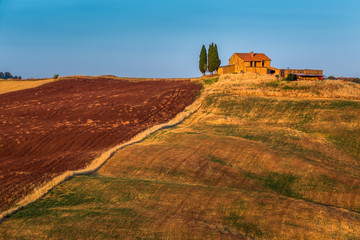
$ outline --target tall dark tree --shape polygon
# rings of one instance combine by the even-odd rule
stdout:
[[[200,53],[199,60],[199,69],[203,74],[204,75],[207,70],[208,66],[207,65],[207,54],[206,50],[205,45],[203,45]]]
[[[3,72],[0,72],[0,79],[5,79],[5,76]]]
[[[209,45],[208,54],[208,71],[212,74],[216,69],[216,64],[215,47],[213,43]]]
[[[214,49],[215,61],[216,65],[215,66],[215,70],[217,71],[221,64],[221,60],[220,60],[217,47],[216,43]]]

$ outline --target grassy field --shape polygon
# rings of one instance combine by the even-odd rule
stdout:
[[[208,95],[199,111],[180,125],[154,133],[144,141],[118,151],[96,174],[74,178],[55,188],[41,200],[16,213],[0,225],[0,238],[9,239],[232,239],[360,239],[360,119],[359,84],[337,82],[286,82],[267,77],[246,74],[240,75],[228,75],[204,80]]]
[[[38,80],[34,79],[36,80],[0,80],[0,94],[6,93],[25,89],[37,87],[44,84],[49,83],[54,81],[54,79],[44,79]]]

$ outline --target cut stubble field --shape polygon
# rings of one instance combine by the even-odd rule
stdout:
[[[26,89],[37,87],[42,85],[45,84],[56,81],[57,80],[51,79],[42,79],[38,80],[0,80],[0,94],[17,91],[21,90]]]

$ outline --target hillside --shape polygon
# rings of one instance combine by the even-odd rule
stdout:
[[[146,140],[119,150],[96,174],[76,177],[55,188],[42,199],[11,216],[0,225],[0,238],[106,239],[356,239],[360,237],[360,85],[338,81],[305,82],[283,82],[270,77],[247,74],[223,75],[218,79],[201,80],[205,85],[202,95],[204,99],[202,107],[194,115],[175,127],[162,130],[150,135]]]
[[[83,78],[69,78],[32,88],[1,94],[0,101],[0,211],[7,210],[36,188],[69,171],[74,171],[86,168],[91,162],[105,151],[129,140],[139,133],[155,125],[167,122],[193,102],[201,87],[188,81],[130,81],[106,78]]]

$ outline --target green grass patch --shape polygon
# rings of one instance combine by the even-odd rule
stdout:
[[[282,195],[289,197],[297,198],[301,198],[300,194],[294,192],[294,191],[291,187],[297,179],[298,178],[291,174],[279,173],[273,172],[275,173],[270,173],[262,179],[262,182],[264,186],[269,188]]]
[[[212,155],[211,155],[207,157],[207,159],[215,163],[217,163],[223,165],[227,165],[226,162],[224,162],[222,158],[216,157]]]
[[[260,181],[264,187],[265,187],[272,190],[281,195],[294,198],[302,199],[302,195],[293,189],[299,179],[295,176],[293,174],[287,173],[282,173],[272,172],[265,175],[261,175],[252,173],[247,173],[246,176],[253,179]]]
[[[246,236],[249,236],[260,237],[264,234],[260,228],[255,224],[247,222],[243,216],[239,216],[239,215],[233,212],[231,212],[228,217],[224,217],[224,220],[228,223],[229,223],[237,229],[245,233]]]
[[[330,177],[326,175],[322,174],[321,175],[312,177],[309,178],[304,185],[306,185],[301,189],[308,190],[328,191],[331,191],[336,190],[336,186],[340,184],[337,180]]]
[[[71,189],[67,190],[61,188],[57,191],[52,190],[48,193],[48,197],[41,200],[35,202],[24,208],[13,215],[15,219],[25,218],[25,219],[29,218],[33,218],[41,216],[57,216],[58,214],[57,209],[63,207],[72,207],[84,204],[88,204],[102,201],[101,200],[101,193],[94,191],[89,194],[85,192],[80,191],[76,188]]]
[[[253,129],[243,128],[236,124],[221,124],[217,125],[206,125],[202,127],[214,130],[217,133],[222,134],[227,136],[231,136],[243,138],[248,140],[257,141],[261,142],[268,143],[274,146],[286,146],[290,144],[286,141],[295,140],[300,140],[300,137],[291,135],[287,132],[273,131],[264,130],[259,128],[258,129],[254,128]]]
[[[309,90],[312,88],[309,86],[302,86],[297,83],[297,82],[286,81],[282,81],[278,80],[280,81],[273,81],[265,83],[266,88],[267,87],[276,88],[287,91],[288,90],[299,90],[304,91]]]
[[[268,82],[267,81],[266,86],[270,87],[277,88],[281,85],[281,81],[270,81],[272,82]]]
[[[308,86],[298,86],[298,84],[296,83],[294,84],[288,85],[284,85],[281,89],[286,91],[287,90],[298,90],[305,91],[310,89],[312,87]]]
[[[354,157],[360,159],[360,129],[335,129],[330,133],[328,134],[327,139],[337,145],[339,149],[344,150]]]
[[[204,81],[204,85],[210,85],[214,83],[219,81],[219,77],[214,78],[206,79]]]
[[[45,207],[41,204],[34,203],[22,209],[17,212],[14,215],[10,216],[14,219],[24,219],[35,218],[41,216],[57,216],[57,215],[56,211],[54,211],[46,207]]]
[[[187,131],[182,133],[185,133],[183,134],[193,135],[197,135],[201,134],[197,132]]]

